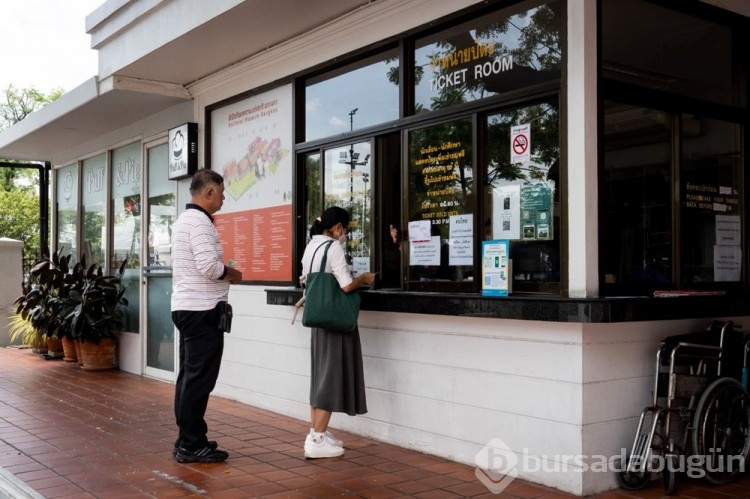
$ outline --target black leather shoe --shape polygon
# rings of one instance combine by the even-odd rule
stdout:
[[[173,452],[172,450],[173,457],[175,457],[182,442],[178,439],[175,443],[173,447]],[[218,446],[217,442],[215,441],[208,441],[207,444],[208,447],[213,450],[217,448]]]
[[[229,455],[226,451],[211,448],[209,445],[196,450],[191,450],[184,447],[178,448],[175,457],[176,461],[180,463],[191,463],[195,462],[206,463],[213,463],[225,461]]]

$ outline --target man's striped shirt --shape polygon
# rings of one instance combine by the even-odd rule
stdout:
[[[230,282],[224,279],[227,273],[223,260],[223,251],[217,230],[213,224],[213,219],[205,210],[194,204],[188,204],[172,227],[172,244],[171,251],[173,274],[173,287],[171,301],[171,311],[181,310],[198,311],[213,309],[219,301],[227,301]]]

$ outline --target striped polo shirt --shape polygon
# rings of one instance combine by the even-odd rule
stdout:
[[[171,253],[173,273],[173,284],[171,300],[171,310],[201,311],[213,309],[219,301],[227,301],[230,282],[224,279],[227,273],[223,260],[223,249],[211,215],[198,205],[188,204],[172,227],[172,240]]]

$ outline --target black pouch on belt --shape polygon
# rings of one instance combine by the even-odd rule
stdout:
[[[231,329],[233,314],[232,306],[227,302],[222,301],[217,304],[216,308],[218,319],[218,329],[227,333],[231,333]]]

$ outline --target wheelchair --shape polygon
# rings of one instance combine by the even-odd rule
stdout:
[[[660,473],[666,496],[674,492],[676,475],[682,472],[693,478],[705,477],[710,483],[723,484],[731,482],[744,468],[750,449],[750,396],[748,392],[748,353],[750,349],[750,334],[746,337],[732,321],[712,321],[704,331],[668,337],[661,342],[656,357],[656,372],[653,391],[653,404],[642,411],[630,452],[617,462],[617,480],[620,487],[627,490],[637,490],[646,486],[655,474]]]

